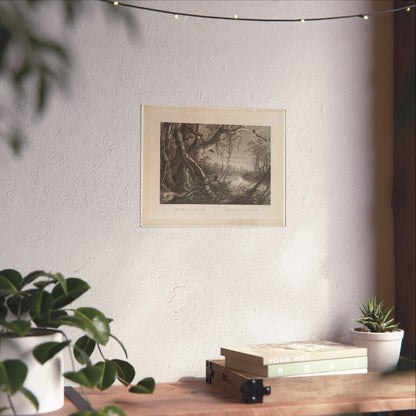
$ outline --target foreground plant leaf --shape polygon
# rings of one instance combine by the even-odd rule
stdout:
[[[101,373],[99,382],[97,384],[97,388],[101,391],[108,389],[114,382],[116,378],[117,374],[117,370],[114,364],[113,365],[111,361],[105,360],[107,361],[97,363],[93,366],[99,369]]]
[[[11,294],[16,294],[20,291],[18,289],[7,277],[0,274],[0,296],[7,296]]]
[[[22,287],[28,285],[33,282],[39,277],[45,277],[45,276],[47,273],[43,271],[34,271],[25,276],[22,283]]]
[[[80,308],[75,310],[73,316],[64,316],[51,323],[58,326],[61,325],[66,325],[76,327],[84,331],[85,334],[94,341],[100,344],[104,345],[108,342],[110,331],[109,325],[107,320],[103,314],[94,308]]]
[[[129,392],[133,393],[144,394],[151,394],[154,392],[155,386],[155,382],[153,378],[149,377],[144,379],[137,383],[137,385],[133,386],[129,389]]]
[[[64,377],[72,381],[88,388],[92,389],[97,386],[101,378],[101,372],[100,368],[92,366],[94,367],[87,367],[80,370],[76,372],[68,372],[64,373]]]
[[[126,416],[122,409],[116,406],[107,406],[97,411],[98,410],[94,410],[90,411],[85,410],[74,413],[69,416]]]
[[[52,308],[53,300],[52,296],[47,292],[43,290],[39,290],[34,292],[31,296],[29,300],[30,311],[33,321],[39,326],[47,326],[49,320],[51,308]]]
[[[92,354],[97,343],[87,336],[85,335],[78,339],[74,345],[73,350],[75,359],[81,364],[85,365],[86,364],[90,365],[90,361],[89,358]]]
[[[24,278],[22,283],[22,287],[27,285],[33,282],[40,277],[45,277],[51,279],[48,281],[43,281],[35,283],[35,286],[41,288],[46,286],[55,282],[59,282],[64,293],[67,294],[67,281],[61,273],[56,273],[54,274],[43,271],[36,271],[32,272]]]
[[[54,299],[53,308],[56,309],[61,308],[71,303],[76,299],[80,297],[85,292],[91,288],[86,282],[81,279],[77,278],[67,278],[66,281],[66,293],[63,289],[61,285],[55,286],[51,293]]]
[[[86,333],[92,339],[100,344],[104,345],[108,342],[110,334],[110,329],[108,321],[104,314],[94,308],[85,308],[79,308],[74,311],[75,315],[81,317],[88,323]]]
[[[36,409],[38,412],[39,408],[39,404],[37,399],[35,395],[29,390],[22,386],[19,391],[27,398],[29,399]]]
[[[27,300],[23,295],[19,294],[19,295],[12,296],[7,299],[7,305],[9,309],[18,319],[29,310],[29,305]]]
[[[5,327],[6,328],[10,331],[18,335],[19,336],[25,336],[30,330],[31,329],[30,322],[22,320],[18,320],[10,321],[7,322],[3,320],[0,321],[1,326]]]
[[[1,271],[0,272],[0,279],[1,277],[5,279],[14,287],[16,291],[20,290],[22,286],[23,279],[20,273],[17,271],[13,269],[5,269]]]
[[[62,342],[47,342],[40,344],[34,348],[32,352],[37,361],[43,364],[52,358],[64,348],[71,343],[69,340]]]
[[[8,309],[6,305],[2,304],[0,304],[0,321],[5,321],[6,317],[8,313]]]
[[[133,380],[135,376],[135,370],[133,366],[129,363],[123,360],[115,359],[111,360],[111,361],[115,366],[117,370],[117,378],[123,385],[128,386]]]
[[[27,374],[27,367],[21,360],[6,360],[0,363],[0,391],[4,391],[12,395],[21,389],[26,378]]]

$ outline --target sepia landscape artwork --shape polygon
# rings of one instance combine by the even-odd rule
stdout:
[[[198,226],[237,225],[284,225],[284,110],[253,110],[143,106],[142,145],[142,226]]]
[[[271,149],[270,126],[224,125],[212,124],[175,123],[163,122],[161,126],[160,143],[161,150],[160,165],[161,174],[160,189],[160,204],[220,204],[253,205],[270,205],[271,161]]]

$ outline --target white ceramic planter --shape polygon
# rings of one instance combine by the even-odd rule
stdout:
[[[404,334],[404,330],[397,330],[389,332],[379,333],[359,331],[351,328],[351,333],[353,344],[356,346],[368,348],[368,371],[384,372],[394,370],[399,360],[402,341]]]
[[[62,407],[64,403],[64,383],[62,374],[63,368],[63,355],[61,351],[49,361],[42,365],[33,357],[32,352],[33,348],[41,343],[53,341],[62,342],[62,334],[54,331],[44,331],[42,334],[30,335],[24,337],[2,338],[0,353],[0,360],[13,359],[19,359],[25,362],[28,368],[28,372],[24,386],[28,389],[37,397],[39,404],[39,408],[38,413],[30,401],[19,392],[12,396],[13,405],[19,415],[30,415],[54,411]],[[7,397],[5,393],[0,393],[0,402],[2,405],[8,405]],[[1,415],[13,415],[12,409],[8,409]]]

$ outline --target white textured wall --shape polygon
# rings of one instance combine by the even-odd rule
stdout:
[[[20,158],[14,157],[4,143],[0,143],[0,267],[15,267],[25,273],[40,268],[85,278],[93,288],[81,304],[98,307],[114,318],[113,331],[124,341],[140,376],[154,376],[158,382],[203,375],[205,358],[217,358],[222,345],[324,338],[349,342],[350,317],[357,315],[357,300],[377,292],[393,303],[393,226],[390,205],[392,186],[392,29],[393,15],[381,15],[366,21],[360,19],[309,23],[251,23],[197,20],[132,11],[140,30],[130,35],[123,25],[108,20],[101,9],[112,6],[88,1],[84,15],[72,29],[66,30],[56,21],[57,35],[64,36],[73,53],[72,90],[54,95],[45,117],[26,124],[31,140]],[[187,106],[286,109],[286,228],[140,228],[140,108],[141,104]],[[235,2],[205,1],[142,1],[137,4],[208,14],[290,18],[350,14],[393,7],[391,1],[247,1]],[[107,349],[110,359],[121,352],[113,343]],[[55,20],[52,2],[47,11],[48,26]]]

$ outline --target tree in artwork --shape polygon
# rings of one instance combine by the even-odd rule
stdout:
[[[271,205],[271,126],[231,125],[162,122],[160,126],[160,204],[227,204],[250,205]]]

